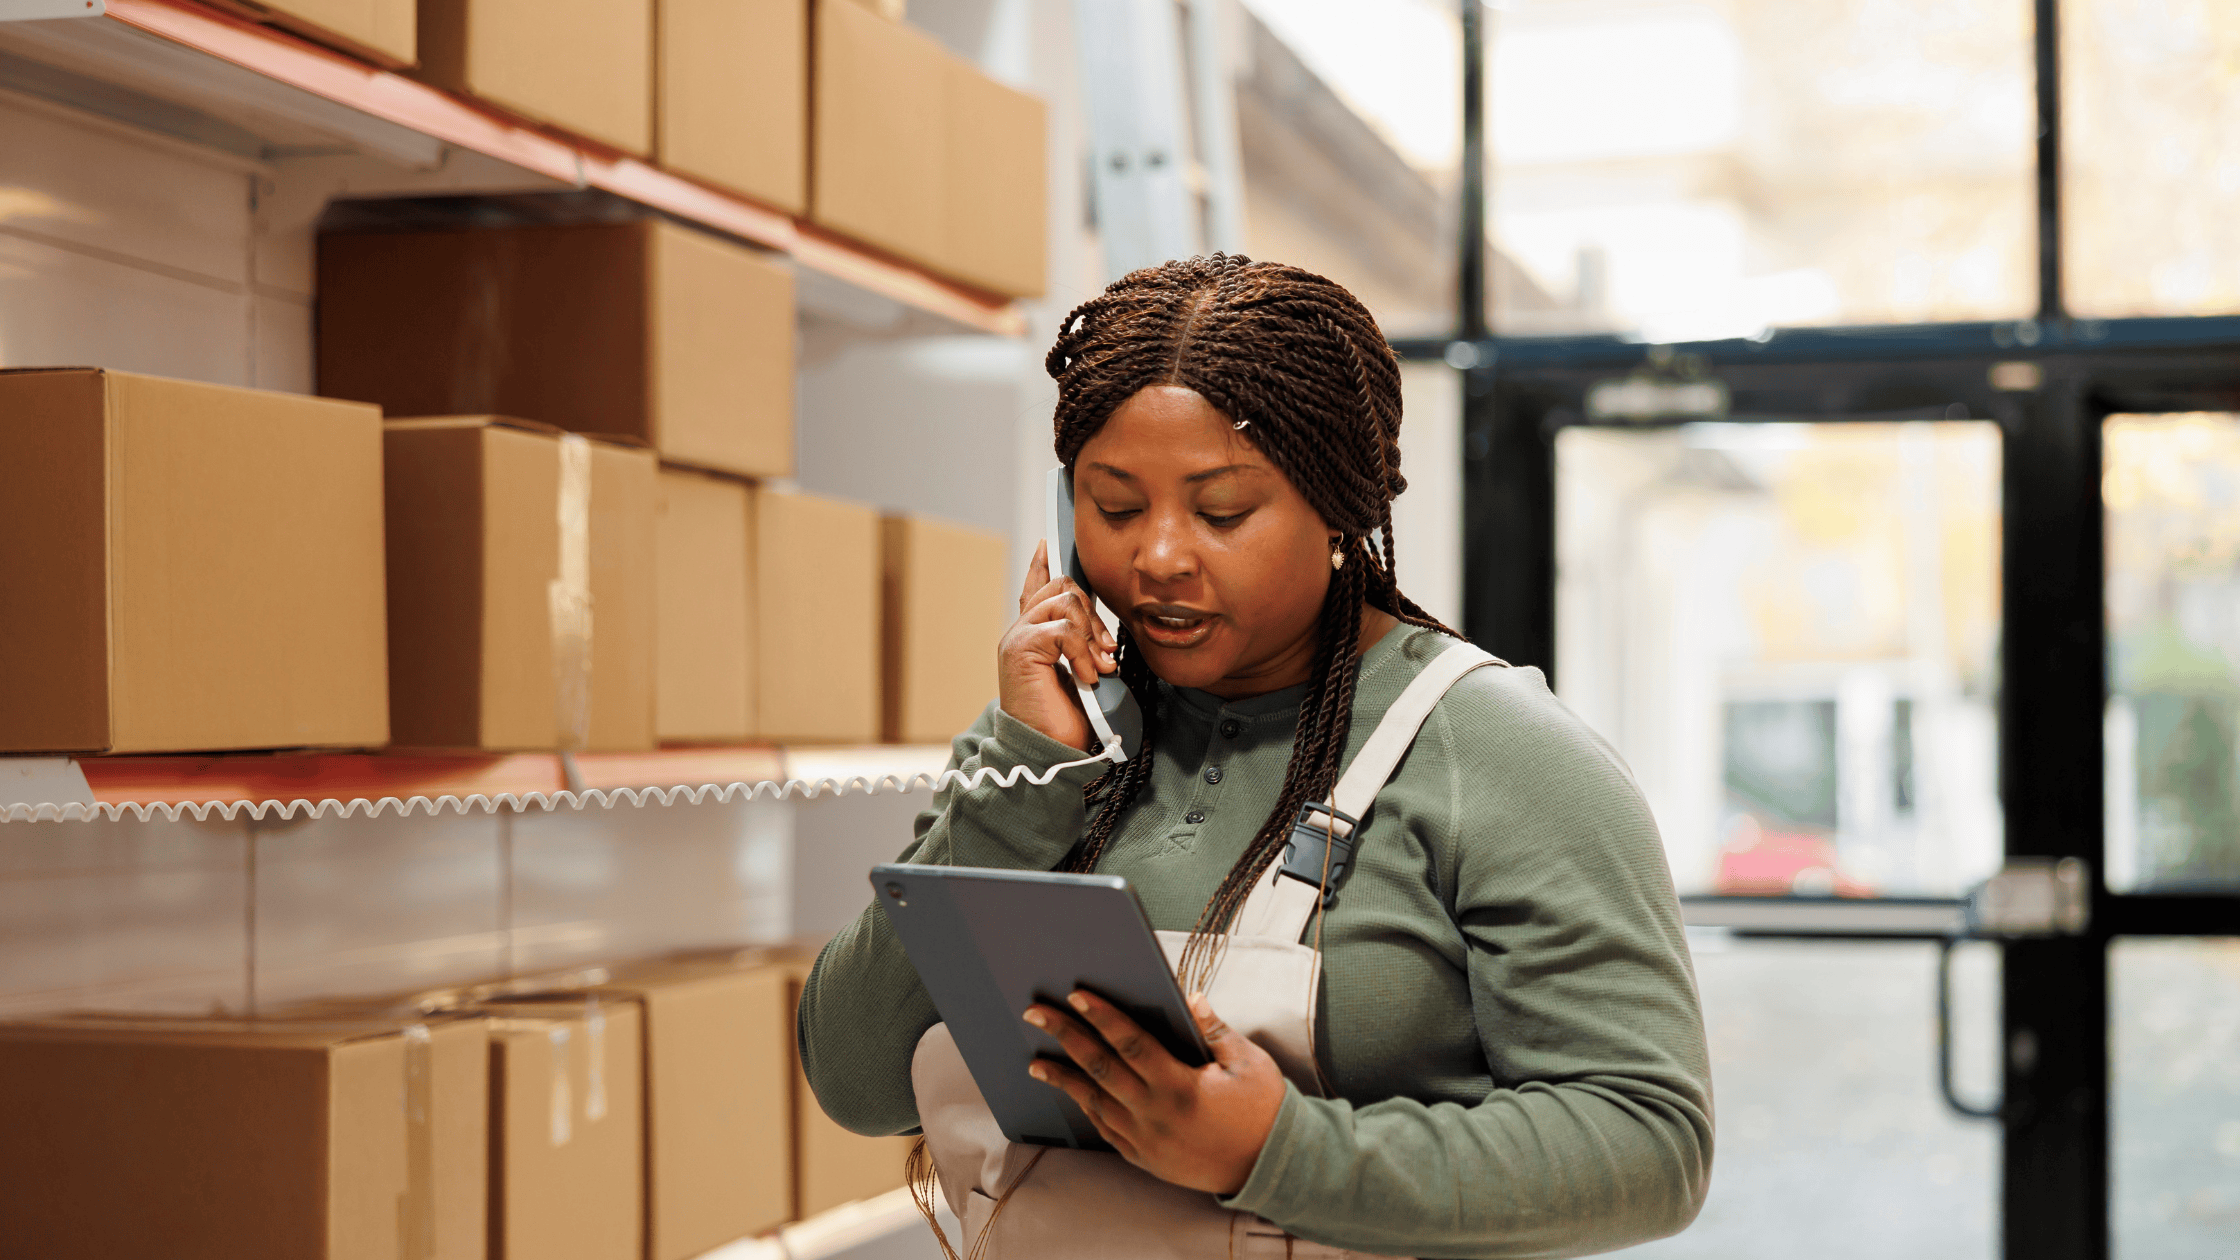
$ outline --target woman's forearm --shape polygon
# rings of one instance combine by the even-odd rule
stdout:
[[[909,1067],[918,1040],[939,1017],[883,912],[874,903],[827,944],[804,986],[797,1030],[805,1074],[820,1103],[835,1121],[859,1133],[900,1133],[918,1125]],[[1062,772],[1044,786],[1021,782],[1008,789],[986,784],[969,792],[944,791],[917,821],[915,839],[897,860],[945,865],[1047,870],[1061,860],[1083,825],[1082,788],[1098,774],[1096,766]],[[953,746],[951,769],[1027,767],[1038,772],[1082,755],[991,708]]]
[[[1306,1239],[1375,1254],[1468,1258],[1570,1256],[1613,1250],[1677,1232],[1693,1219],[1707,1189],[1711,1150],[1710,1120],[1693,1100],[1635,1082],[1577,1081],[1502,1090],[1475,1107],[1397,1099],[1357,1109],[1342,1100],[1310,1099],[1292,1090],[1252,1176],[1228,1205],[1254,1211]]]

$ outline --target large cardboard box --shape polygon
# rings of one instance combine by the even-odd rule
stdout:
[[[525,116],[637,155],[652,148],[653,0],[418,0],[419,76],[436,86],[478,97]]]
[[[664,167],[740,192],[793,215],[807,210],[809,6],[802,0],[658,0],[657,159]]]
[[[886,18],[853,0],[818,0],[815,7],[810,215],[821,225],[913,260],[928,261],[940,253],[945,243],[946,93],[953,58],[928,34]]]
[[[1008,542],[1002,535],[920,516],[891,514],[882,520],[882,734],[891,743],[946,743],[973,723],[997,693],[996,646],[1013,617],[1015,601],[1008,596]]]
[[[763,489],[755,495],[754,563],[757,736],[776,743],[868,743],[879,738],[880,530],[878,512],[868,507],[809,495]]]
[[[489,1260],[639,1260],[644,1224],[643,1042],[640,1010],[635,1003],[542,997],[489,1003],[492,1151]]]
[[[755,640],[752,533],[755,493],[743,482],[665,468],[659,474],[656,582],[657,594],[656,727],[659,740],[670,743],[723,743],[744,740],[755,735]]]
[[[161,1256],[169,1260],[481,1260],[486,1247],[489,1094],[487,1030],[480,1019],[432,1020],[420,1023],[135,1021],[91,1018],[0,1028],[0,1252],[43,1260],[109,1260],[123,1256]]]
[[[383,607],[381,421],[376,407],[84,368],[0,370],[0,751],[162,752],[386,743],[388,727]]]
[[[498,417],[440,417],[389,421],[385,429],[391,740],[398,745],[494,749],[648,750],[654,746],[656,460],[650,451],[582,438]]]
[[[800,1067],[797,1048],[794,1058],[795,1213],[802,1220],[843,1204],[881,1195],[905,1184],[905,1163],[917,1139],[910,1136],[868,1137],[847,1130],[825,1115]],[[812,957],[789,962],[789,1011],[797,1014],[801,989],[814,961]]]
[[[219,8],[302,35],[390,69],[410,67],[416,60],[416,0],[211,0]]]
[[[321,393],[379,403],[392,415],[502,414],[524,417],[581,433],[629,435],[648,442],[668,461],[746,476],[790,476],[794,457],[795,318],[791,272],[747,248],[656,220],[616,224],[328,234],[319,239],[318,372]]]
[[[596,992],[638,1003],[643,1021],[645,1075],[647,1260],[686,1260],[733,1240],[773,1229],[791,1218],[793,1206],[792,1100],[793,1046],[789,973],[783,968],[714,959],[670,962],[631,969]]]
[[[1015,297],[1039,296],[1046,288],[1047,206],[1046,106],[1040,98],[996,82],[961,60],[952,60],[946,80],[946,173],[943,183],[943,241],[930,262],[938,270],[980,288]]]
[[[853,0],[818,0],[814,38],[810,217],[820,224],[983,289],[1010,296],[1039,295],[1045,287],[1047,190],[1046,109],[1040,99],[997,83],[926,35]]]

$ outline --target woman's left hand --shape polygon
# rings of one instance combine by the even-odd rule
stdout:
[[[1279,1113],[1285,1094],[1284,1077],[1268,1053],[1218,1019],[1203,994],[1194,995],[1189,1004],[1213,1059],[1200,1069],[1185,1066],[1118,1009],[1091,993],[1077,990],[1067,998],[1078,1018],[1044,1004],[1031,1007],[1023,1018],[1059,1040],[1073,1064],[1037,1059],[1030,1074],[1065,1091],[1125,1159],[1167,1182],[1226,1196],[1243,1189]]]

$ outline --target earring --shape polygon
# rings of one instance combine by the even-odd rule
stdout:
[[[1345,560],[1342,548],[1343,544],[1343,538],[1332,538],[1330,561],[1333,571],[1342,570]]]

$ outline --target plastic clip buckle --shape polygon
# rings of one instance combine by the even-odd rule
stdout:
[[[1280,873],[1323,890],[1322,907],[1327,910],[1334,904],[1337,888],[1350,868],[1354,845],[1353,834],[1359,820],[1327,804],[1312,801],[1301,806],[1287,842]]]

